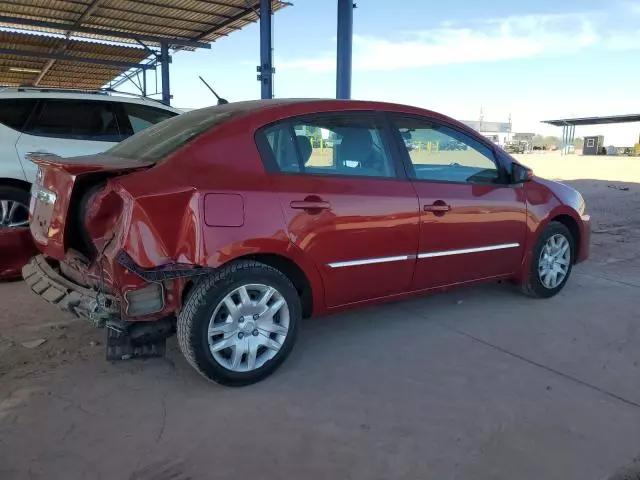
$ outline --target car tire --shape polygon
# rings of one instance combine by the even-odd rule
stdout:
[[[539,237],[532,254],[531,265],[528,277],[522,286],[523,292],[529,296],[537,298],[549,298],[554,296],[562,290],[566,284],[570,276],[575,258],[575,240],[566,226],[558,222],[551,222]],[[545,257],[546,247],[553,251],[553,243],[568,245],[568,251],[561,260],[567,263],[566,266]],[[553,278],[544,274],[551,270],[546,267],[553,263],[556,268],[566,268],[561,279],[559,271],[555,279],[557,281],[552,281]],[[557,251],[559,253],[562,248]],[[553,255],[550,257],[558,257]]]
[[[28,212],[30,200],[30,193],[28,190],[10,185],[2,185],[0,188],[0,201],[7,201],[9,209],[13,203],[19,203],[24,210],[21,209],[19,213],[20,215],[19,219],[27,222],[23,226],[28,226]],[[14,228],[10,226],[11,220],[8,216],[8,212],[4,212],[4,205],[0,205],[0,228]]]
[[[213,275],[202,278],[187,295],[184,306],[177,319],[177,335],[180,348],[187,361],[201,374],[210,380],[226,386],[244,386],[258,382],[270,375],[283,363],[290,353],[296,341],[302,310],[299,295],[291,281],[279,270],[256,261],[237,261],[223,267]],[[270,298],[262,305],[267,292],[272,292]]]

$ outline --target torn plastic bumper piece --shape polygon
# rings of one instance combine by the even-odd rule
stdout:
[[[128,270],[148,282],[159,282],[179,278],[184,278],[205,275],[212,273],[214,269],[209,267],[193,266],[194,265],[174,263],[146,269],[138,266],[126,252],[122,251],[118,255],[116,261]]]
[[[164,357],[166,350],[166,339],[169,335],[170,331],[165,332],[159,331],[157,337],[142,338],[138,338],[132,330],[132,323],[117,321],[108,321],[106,324],[106,359],[109,361],[127,360],[137,358],[145,358]],[[155,326],[152,324],[148,324],[144,326]]]
[[[70,313],[77,317],[88,319],[93,324],[98,327],[103,327],[108,320],[120,319],[120,304],[116,298],[81,286],[70,281],[61,275],[48,263],[43,255],[36,255],[22,269],[23,278],[32,291],[48,302],[55,305],[62,310]]]

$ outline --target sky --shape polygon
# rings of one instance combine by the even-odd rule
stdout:
[[[561,135],[560,128],[541,124],[541,120],[567,117],[640,113],[640,0],[579,1],[561,0],[514,1],[434,0],[360,0],[354,13],[354,32],[352,98],[387,101],[413,105],[437,111],[462,120],[477,120],[482,109],[485,120],[506,121],[511,113],[514,131]],[[292,0],[294,6],[282,9],[273,16],[275,78],[274,91],[276,97],[335,97],[336,0]],[[180,108],[198,108],[215,103],[215,99],[197,77],[201,74],[218,93],[231,101],[259,98],[260,85],[256,78],[256,67],[259,63],[259,25],[253,24],[214,43],[211,49],[175,53],[171,67],[172,104]],[[605,144],[631,145],[639,140],[640,123],[614,126],[578,127],[576,135],[605,134]]]

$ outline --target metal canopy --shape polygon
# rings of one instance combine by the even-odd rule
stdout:
[[[596,125],[625,123],[640,122],[640,114],[628,114],[624,115],[607,116],[595,117],[583,117],[541,121],[544,123],[560,127],[562,128],[561,152],[563,155],[569,153],[575,139],[575,130],[576,126]]]
[[[53,37],[49,36],[0,31],[0,84],[7,86],[37,85],[43,87],[97,89],[130,68],[148,67],[140,64],[149,54],[145,49],[83,41],[68,40],[63,37]]]
[[[57,34],[55,38],[45,37],[35,40],[29,35],[12,32],[1,32],[15,37],[0,45],[0,82],[8,85],[55,86],[86,88],[97,88],[118,77],[134,82],[135,75],[142,95],[146,95],[146,74],[141,82],[136,73],[161,65],[162,99],[165,104],[170,104],[169,76],[170,50],[210,48],[210,43],[259,19],[261,4],[267,3],[270,7],[264,11],[274,12],[290,4],[281,0],[11,0],[0,0],[0,28],[38,31],[43,34]],[[90,42],[79,41],[77,37],[120,44],[96,46]],[[65,62],[94,64],[80,71]],[[128,70],[137,69],[132,76]],[[153,57],[141,65],[146,57]],[[94,75],[85,75],[90,69]]]
[[[128,0],[12,0],[0,2],[0,26],[33,30],[50,33],[59,33],[108,41],[134,43],[141,40],[148,45],[160,46],[163,41],[174,47],[178,46],[190,48],[209,48],[209,44],[217,39],[258,20],[260,2],[256,0],[144,0],[140,1]],[[280,0],[270,0],[274,13],[288,4]]]
[[[608,116],[597,117],[593,117],[571,118],[555,120],[547,120],[541,122],[557,126],[565,126],[569,125],[574,126],[597,125],[604,124],[629,123],[634,122],[640,122],[640,114],[628,114],[624,115]]]

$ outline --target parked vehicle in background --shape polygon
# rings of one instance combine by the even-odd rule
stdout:
[[[234,103],[190,112],[145,130],[100,155],[66,159],[45,156],[33,158],[39,167],[32,205],[31,233],[43,255],[35,256],[22,271],[32,290],[50,303],[108,329],[108,354],[130,356],[130,345],[160,345],[175,326],[180,347],[190,364],[205,377],[225,385],[247,385],[272,374],[291,352],[302,318],[460,285],[505,280],[516,283],[531,297],[550,297],[558,293],[568,281],[573,264],[587,259],[589,251],[589,219],[582,196],[571,187],[539,178],[490,141],[453,119],[422,109],[385,103],[327,100],[278,100]],[[413,136],[444,144],[456,140],[467,148],[447,151],[406,148]],[[337,143],[331,152],[314,146],[306,133],[318,128],[331,132]]]
[[[510,141],[506,143],[504,148],[507,153],[514,154],[524,154],[528,149],[528,143],[525,141],[519,141]]]
[[[29,190],[35,178],[36,166],[25,157],[30,153],[50,153],[65,157],[98,153],[110,148],[116,143],[154,124],[177,115],[180,111],[150,99],[107,94],[103,92],[94,92],[20,87],[0,89],[0,180],[0,228],[26,226],[28,221]]]

